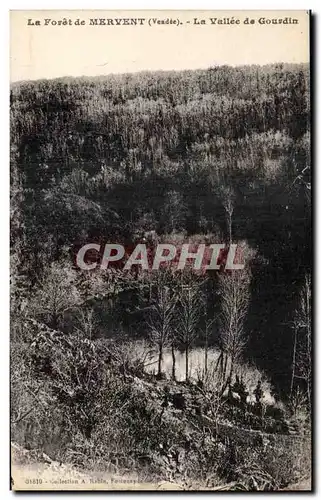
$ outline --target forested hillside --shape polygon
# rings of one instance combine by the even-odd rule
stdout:
[[[220,398],[232,383],[243,399],[237,366],[248,363],[267,375],[274,398],[288,403],[295,394],[303,396],[301,402],[310,411],[311,389],[311,250],[310,84],[308,65],[277,64],[265,66],[222,67],[176,72],[156,72],[21,82],[11,85],[11,216],[12,334],[15,350],[17,388],[28,375],[30,366],[36,366],[42,377],[49,376],[57,382],[47,381],[62,409],[71,402],[72,386],[63,394],[62,385],[74,383],[73,373],[66,375],[63,354],[72,350],[76,365],[82,359],[80,351],[88,349],[91,369],[102,361],[92,361],[106,339],[122,339],[122,348],[111,350],[113,362],[124,375],[132,369],[134,352],[131,340],[156,349],[158,357],[158,377],[162,375],[163,350],[171,349],[174,364],[172,377],[175,381],[175,349],[191,356],[192,349],[198,347],[210,349],[220,352],[216,367],[221,366]],[[166,271],[155,281],[142,272],[135,276],[84,272],[75,267],[75,251],[87,242],[113,242],[131,246],[149,235],[156,241],[242,243],[250,257],[246,273],[238,278],[217,272],[204,278],[182,274],[166,275]],[[69,420],[79,422],[79,432],[89,439],[97,431],[99,390],[105,383],[104,375],[98,374],[95,382],[96,392],[89,395],[88,408],[95,408],[86,421],[75,403]],[[228,343],[227,325],[231,308],[228,297],[234,297],[239,311],[237,335],[242,338],[234,351]],[[52,348],[55,361],[51,363],[46,336],[37,324],[64,335],[62,342],[70,347]],[[80,347],[79,335],[85,335],[95,347]],[[120,383],[113,368],[108,390]],[[256,404],[261,405],[260,381],[256,380]],[[143,359],[135,358],[136,368],[144,365]],[[27,355],[23,346],[31,342],[32,349]],[[190,312],[193,324],[183,324]],[[189,377],[188,358],[186,364],[186,382]],[[148,284],[149,295],[141,291]],[[74,338],[74,348],[67,343]]]
[[[58,259],[64,246],[69,247],[98,238],[130,239],[145,231],[156,230],[158,234],[186,231],[188,235],[214,233],[223,242],[227,232],[222,194],[227,187],[234,189],[233,240],[247,240],[265,261],[254,271],[253,300],[248,317],[252,348],[250,356],[256,359],[263,350],[265,367],[287,377],[291,356],[291,332],[288,325],[304,275],[310,269],[310,162],[309,79],[307,66],[276,65],[261,67],[218,67],[197,71],[146,73],[102,77],[16,83],[11,88],[12,209],[12,237],[14,252],[19,252],[19,266],[31,283],[47,264]],[[281,359],[276,363],[276,352]]]

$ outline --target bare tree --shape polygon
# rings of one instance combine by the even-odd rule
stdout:
[[[90,340],[92,340],[94,334],[97,328],[97,321],[95,317],[94,311],[91,307],[91,309],[85,309],[87,310],[81,309],[79,311],[79,315],[78,319],[79,325],[78,331],[84,335],[84,336]]]
[[[293,325],[293,328],[295,333],[294,337],[292,370],[291,387],[291,396],[294,388],[295,379],[302,381],[305,386],[309,408],[311,408],[311,398],[312,366],[312,351],[311,312],[311,279],[310,275],[306,275],[304,279],[304,283],[299,296],[299,304],[295,314]]]
[[[81,302],[81,298],[76,286],[76,272],[68,266],[58,262],[54,262],[47,271],[39,285],[39,291],[33,298],[31,302],[31,308],[36,317],[40,317],[45,322],[53,329],[59,328],[66,312],[74,307],[79,306]]]
[[[200,287],[199,285],[182,285],[181,287],[179,301],[179,314],[177,330],[178,338],[184,348],[185,354],[185,375],[187,381],[189,378],[189,352],[197,336],[197,330],[200,320],[202,308],[202,299]]]
[[[219,359],[222,385],[222,392],[224,392],[228,382],[232,377],[235,365],[240,359],[246,344],[246,340],[244,328],[244,323],[248,309],[250,297],[250,278],[249,271],[234,271],[219,275],[219,290],[221,311],[220,316],[220,329],[221,355]],[[229,368],[229,375],[227,376],[228,366]]]
[[[216,431],[217,433],[217,427],[219,416],[221,412],[222,408],[226,403],[226,400],[223,399],[220,389],[217,384],[217,368],[216,364],[212,360],[209,364],[207,371],[201,371],[199,375],[199,381],[203,383],[198,385],[198,389],[203,395],[206,401],[209,412],[211,416],[215,423]]]
[[[207,306],[205,302],[204,307],[204,317],[205,319],[204,324],[204,328],[203,332],[204,336],[204,372],[206,378],[208,371],[208,356],[209,340],[213,330],[214,319],[212,319],[208,318],[207,311]]]
[[[150,316],[148,324],[150,331],[149,336],[152,343],[157,346],[158,352],[158,375],[161,376],[164,349],[170,345],[172,334],[172,326],[173,314],[175,306],[175,298],[169,287],[163,284],[158,284],[156,290],[156,294],[153,301],[150,313]]]
[[[295,377],[296,367],[297,347],[298,330],[297,325],[295,320],[292,324],[292,328],[294,332],[293,342],[292,363],[291,379],[290,386],[290,398],[292,398],[294,387]]]

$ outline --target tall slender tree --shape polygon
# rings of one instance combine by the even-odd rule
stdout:
[[[156,291],[152,305],[148,324],[149,328],[149,335],[151,342],[158,348],[158,376],[160,376],[162,372],[162,366],[164,350],[166,348],[171,344],[172,328],[172,323],[175,304],[175,298],[169,287],[163,284],[157,284]]]
[[[293,356],[292,379],[291,385],[292,393],[295,382],[303,382],[309,407],[311,409],[312,387],[312,326],[311,291],[311,276],[307,274],[304,278],[304,282],[299,297],[299,304],[295,314],[294,322],[294,326],[293,326],[295,333],[293,349]]]
[[[222,390],[223,393],[234,372],[235,365],[240,359],[244,350],[247,341],[244,328],[244,323],[248,310],[250,298],[250,276],[248,270],[227,272],[219,276],[219,283],[218,281],[221,308],[220,317],[221,364]]]
[[[196,339],[198,334],[198,329],[202,311],[202,300],[200,286],[189,284],[187,285],[181,285],[179,301],[179,315],[177,332],[179,340],[183,347],[185,352],[185,376],[187,382],[189,378],[189,358],[190,350]]]

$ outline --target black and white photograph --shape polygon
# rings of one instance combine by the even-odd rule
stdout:
[[[310,11],[78,10],[11,10],[10,15],[10,410],[11,488],[15,491],[192,491],[235,492],[312,491],[313,345],[312,310],[312,233]]]

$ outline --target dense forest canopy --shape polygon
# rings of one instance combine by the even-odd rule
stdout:
[[[252,270],[251,295],[246,324],[249,340],[246,356],[269,372],[277,391],[289,390],[293,331],[291,324],[305,276],[310,273],[311,259],[309,69],[307,65],[276,64],[267,66],[213,67],[206,70],[129,74],[21,82],[11,85],[11,199],[12,216],[11,229],[13,268],[18,299],[32,293],[48,265],[59,260],[67,249],[72,254],[74,247],[93,240],[131,242],[150,230],[168,240],[182,233],[186,241],[211,235],[215,241],[245,241],[257,254]],[[233,206],[229,213],[227,206],[228,198]]]

